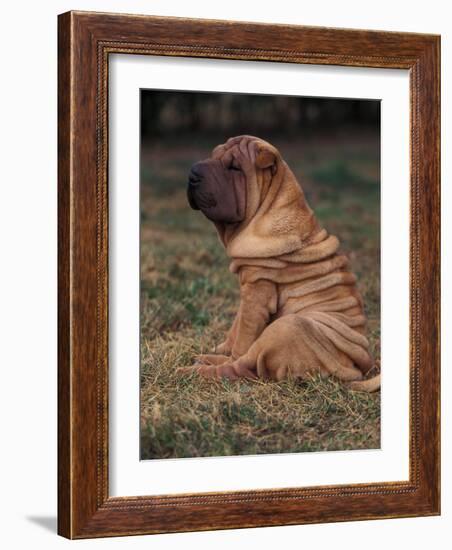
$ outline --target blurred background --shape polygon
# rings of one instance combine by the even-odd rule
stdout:
[[[141,123],[142,139],[151,141],[164,136],[186,136],[195,133],[198,137],[247,134],[256,135],[266,134],[297,138],[303,135],[316,135],[320,132],[326,132],[330,135],[345,132],[349,130],[368,133],[378,133],[380,121],[380,102],[372,100],[340,99],[244,94],[183,92],[143,90],[141,96]]]
[[[243,134],[257,135],[275,145],[296,176],[321,224],[341,241],[342,249],[350,258],[352,269],[357,275],[368,318],[368,334],[375,359],[380,357],[380,101],[365,100],[141,90],[141,458],[154,458],[378,448],[380,443],[380,394],[364,395],[350,392],[333,380],[302,383],[292,381],[255,385],[246,383],[233,386],[178,379],[173,375],[176,367],[191,364],[194,354],[209,351],[222,340],[233,319],[238,303],[238,283],[228,269],[228,262],[213,226],[201,213],[190,209],[186,197],[186,185],[191,164],[210,155],[213,147],[233,136]]]

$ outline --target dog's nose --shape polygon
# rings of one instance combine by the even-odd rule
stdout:
[[[203,167],[203,162],[201,161],[192,165],[189,176],[189,185],[192,187],[197,187],[200,183],[202,181]]]
[[[189,175],[189,182],[188,182],[190,187],[197,187],[199,184],[201,180],[201,179],[200,175],[192,171],[191,171]]]

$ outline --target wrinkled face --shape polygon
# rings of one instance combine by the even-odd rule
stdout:
[[[246,177],[239,163],[232,157],[226,159],[224,154],[221,158],[211,158],[195,163],[190,169],[187,193],[189,204],[194,210],[201,210],[208,219],[219,222],[228,223],[237,223],[245,219],[246,199]]]
[[[201,210],[207,218],[215,222],[226,223],[239,223],[245,219],[247,204],[247,195],[251,190],[250,185],[258,185],[265,174],[268,182],[274,172],[278,156],[276,149],[266,142],[252,136],[237,136],[228,140],[225,144],[217,146],[213,151],[210,158],[196,163],[192,166],[189,176],[187,194],[190,205],[193,209]]]

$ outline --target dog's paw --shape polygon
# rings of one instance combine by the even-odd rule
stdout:
[[[231,360],[230,356],[225,355],[209,354],[202,354],[194,357],[195,363],[196,364],[219,365],[220,365]]]
[[[229,360],[217,365],[201,363],[196,363],[190,366],[184,367],[180,367],[176,370],[176,374],[180,376],[189,376],[195,374],[205,378],[215,379],[226,378],[230,380],[236,380],[242,376],[249,378],[257,378],[254,374],[248,371],[238,374],[235,363],[228,359]]]
[[[190,376],[196,374],[208,378],[218,378],[218,373],[216,365],[196,363],[194,365],[182,367],[178,367],[176,370],[176,376]]]

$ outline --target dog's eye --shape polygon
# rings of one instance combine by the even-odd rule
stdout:
[[[230,170],[237,171],[241,171],[241,169],[238,165],[233,162],[229,167]]]

